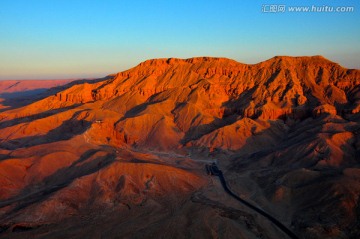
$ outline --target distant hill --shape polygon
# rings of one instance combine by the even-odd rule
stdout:
[[[81,82],[88,82],[93,80],[91,79],[85,79],[81,80],[71,79],[62,79],[58,80],[0,80],[0,111],[5,109],[9,109],[25,105],[40,99],[57,92],[61,90],[61,87],[68,87],[74,84]]]
[[[0,94],[4,93],[8,93],[21,92],[30,91],[40,89],[47,89],[58,86],[64,85],[74,80],[65,79],[63,80],[1,80],[0,83]]]

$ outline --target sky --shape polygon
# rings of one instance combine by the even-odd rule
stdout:
[[[304,1],[274,0],[203,0],[95,0],[0,0],[0,80],[9,79],[44,79],[89,78],[101,77],[128,69],[147,59],[176,57],[183,58],[202,56],[227,57],[243,63],[253,64],[270,58],[277,55],[301,56],[306,55],[321,55],[346,67],[360,69],[360,0],[345,1],[341,0],[308,0]],[[301,7],[311,6],[326,7],[350,6],[354,8],[354,12],[291,12],[289,8],[294,6]],[[279,5],[285,5],[285,12],[281,11]]]

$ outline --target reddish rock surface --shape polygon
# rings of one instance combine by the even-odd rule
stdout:
[[[344,238],[358,236],[360,182],[358,177],[360,153],[360,70],[347,69],[320,56],[308,57],[289,57],[281,56],[253,65],[242,64],[229,59],[205,57],[186,59],[162,59],[148,60],[129,70],[91,82],[75,82],[27,105],[0,112],[0,238],[20,238],[36,236],[40,238],[89,237],[94,235],[107,238],[126,237],[160,237],[239,238],[281,238],[285,236],[263,219],[255,215],[227,197],[217,180],[206,175],[203,164],[216,159],[232,189],[237,193],[270,213],[303,238]]]

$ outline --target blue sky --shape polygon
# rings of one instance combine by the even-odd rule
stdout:
[[[360,1],[331,0],[327,1],[317,0],[298,1],[221,0],[216,1],[188,0],[173,1],[169,0],[146,1],[134,0],[129,1],[118,0],[0,0],[0,79],[37,79],[99,77],[128,69],[147,59],[169,57],[187,58],[195,56],[214,56],[231,58],[244,63],[256,63],[278,55],[322,55],[348,68],[360,68]],[[353,6],[355,10],[351,13],[308,13],[303,12],[265,13],[261,11],[263,4],[283,4],[287,6]]]

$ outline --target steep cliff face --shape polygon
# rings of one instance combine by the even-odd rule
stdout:
[[[296,120],[326,114],[341,115],[359,112],[359,95],[360,71],[346,69],[320,56],[308,57],[288,57],[280,56],[257,64],[251,65],[242,64],[229,59],[204,57],[187,59],[162,59],[148,60],[129,70],[112,76],[109,80],[93,84],[76,85],[55,95],[60,102],[75,104],[80,104],[92,102],[101,102],[103,109],[114,111],[123,116],[114,126],[114,130],[118,131],[125,142],[131,144],[149,145],[153,143],[161,148],[175,148],[180,143],[184,144],[202,138],[196,145],[201,141],[212,148],[221,145],[229,145],[229,143],[219,143],[219,140],[232,142],[236,139],[227,139],[236,134],[236,130],[230,130],[241,118],[265,120],[285,119],[290,118]],[[150,135],[163,135],[168,138],[165,145],[162,141],[158,141]],[[231,131],[225,134],[216,130],[225,126],[222,130]],[[219,134],[224,136],[219,139],[212,139]],[[225,148],[239,149],[233,145]],[[237,139],[235,145],[243,144]]]
[[[227,112],[236,111],[243,115],[252,116],[262,115],[263,118],[275,119],[283,114],[291,114],[297,109],[301,111],[324,104],[336,105],[339,110],[350,110],[356,108],[353,101],[358,100],[355,92],[351,93],[360,81],[360,74],[358,70],[349,70],[320,56],[313,57],[276,57],[261,63],[253,65],[242,64],[225,58],[194,58],[185,60],[177,59],[162,59],[146,61],[134,68],[117,74],[110,80],[96,84],[87,84],[75,86],[57,94],[59,100],[80,103],[102,100],[107,100],[124,95],[130,92],[138,94],[148,99],[159,94],[165,96],[166,92],[171,92],[172,96],[167,96],[165,99],[195,103],[199,100],[196,95],[200,94],[204,97],[208,97],[210,101],[207,106],[207,110],[220,108]]]

